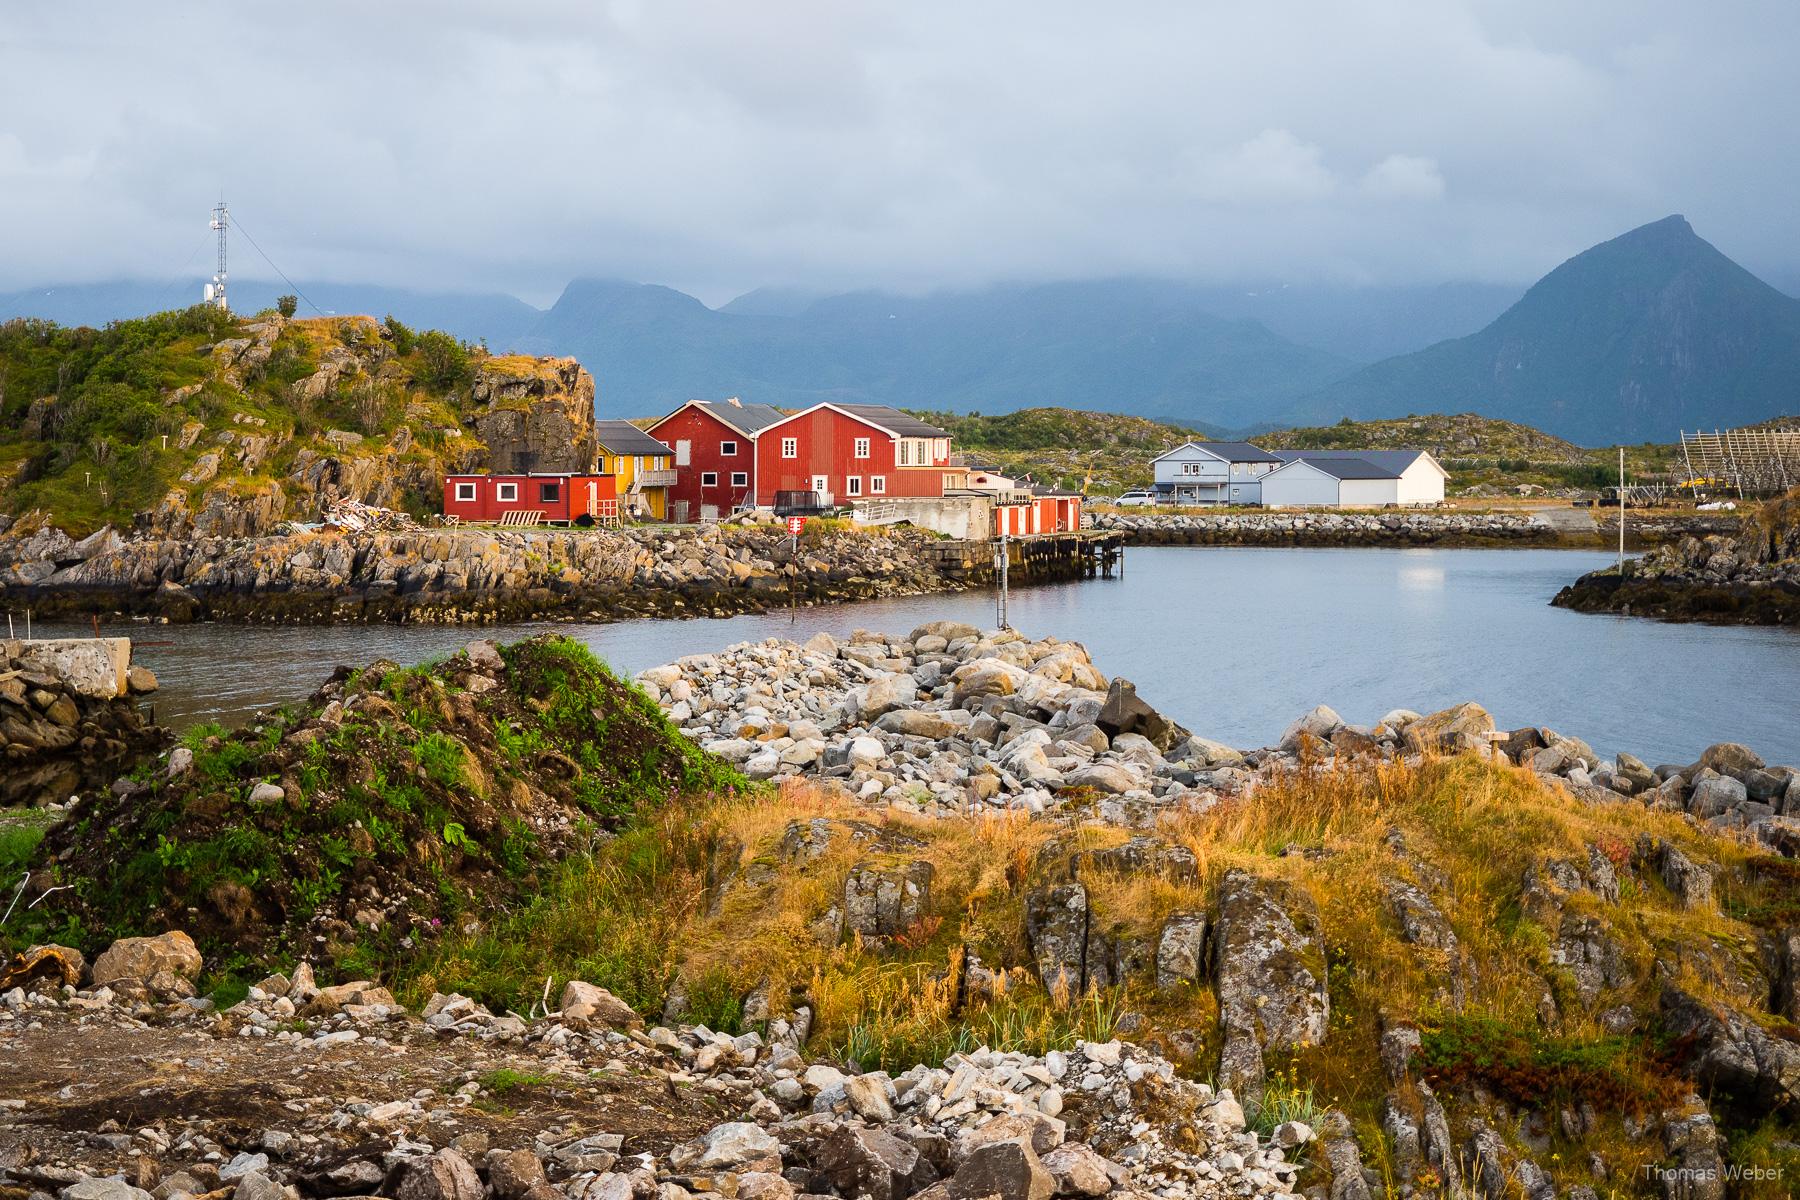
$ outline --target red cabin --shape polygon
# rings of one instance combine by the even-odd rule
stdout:
[[[768,405],[744,404],[734,399],[721,402],[691,400],[650,427],[646,433],[673,450],[676,483],[668,489],[668,520],[679,522],[726,517],[736,508],[754,505],[758,494],[757,469],[757,442],[762,431],[784,419],[784,414]]]
[[[615,476],[609,475],[537,473],[532,474],[448,475],[444,481],[444,513],[465,522],[502,522],[509,513],[527,514],[537,513],[540,522],[571,524],[584,520],[616,520],[618,512]]]
[[[1029,504],[999,504],[994,508],[995,535],[1017,537],[1060,532],[1078,531],[1081,527],[1081,510],[1082,498],[1081,494],[1032,487]]]
[[[760,430],[756,445],[755,495],[758,506],[772,506],[776,492],[810,491],[825,497],[828,504],[844,505],[859,499],[883,497],[942,497],[945,493],[945,473],[950,467],[949,436],[943,431],[888,406],[822,403]]]

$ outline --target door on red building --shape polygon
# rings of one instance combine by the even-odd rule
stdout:
[[[822,475],[816,475],[812,477],[811,484],[813,492],[822,497],[829,493],[829,480],[828,476]]]

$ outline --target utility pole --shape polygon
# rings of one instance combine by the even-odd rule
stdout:
[[[1622,444],[1619,448],[1619,519],[1618,567],[1621,578],[1624,573],[1626,504],[1625,471],[1625,453]]]
[[[1008,619],[1009,555],[1008,533],[1003,532],[998,542],[996,567],[997,571],[997,622],[1000,629],[1009,629]]]

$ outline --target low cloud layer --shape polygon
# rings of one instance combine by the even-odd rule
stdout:
[[[0,37],[0,287],[127,276],[160,280],[207,271],[206,210],[223,191],[248,233],[290,276],[514,292],[542,301],[579,274],[670,282],[716,300],[755,285],[916,288],[1130,273],[1201,279],[1526,280],[1595,241],[1678,210],[1728,254],[1779,279],[1800,277],[1791,205],[1800,177],[1790,118],[1800,106],[1800,7],[1782,0],[1715,6],[1623,0],[1573,6],[1540,0],[1362,0],[1358,2],[874,4],[873,0],[785,0],[777,4],[660,0],[172,5],[72,2],[8,7]],[[270,274],[241,239],[233,263],[246,275]]]

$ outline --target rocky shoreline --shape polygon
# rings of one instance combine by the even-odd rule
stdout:
[[[148,668],[131,665],[129,639],[29,641],[0,638],[0,805],[18,804],[44,796],[64,797],[90,786],[104,786],[134,756],[163,745],[168,734],[146,719],[137,698],[157,691],[157,680]]]
[[[912,530],[837,530],[801,539],[797,557],[784,530],[761,524],[614,530],[421,530],[356,534],[328,532],[265,538],[91,538],[80,544],[52,529],[0,541],[0,604],[50,615],[100,612],[152,615],[177,621],[214,620],[285,623],[394,621],[468,623],[545,617],[596,620],[641,616],[716,616],[806,604],[917,594],[951,587],[921,550],[935,539]]]
[[[1766,765],[1750,749],[1733,744],[1714,745],[1696,763],[1648,766],[1627,753],[1603,760],[1581,739],[1536,726],[1499,732],[1489,714],[1473,701],[1428,716],[1396,708],[1373,726],[1352,726],[1324,705],[1296,719],[1276,746],[1241,750],[1191,733],[1146,704],[1128,680],[1101,675],[1081,645],[942,620],[902,636],[860,631],[846,642],[820,632],[802,644],[774,638],[646,670],[637,679],[686,735],[756,779],[808,779],[843,789],[861,805],[941,818],[992,811],[1076,812],[1110,824],[1146,830],[1172,811],[1208,811],[1224,796],[1253,788],[1260,777],[1325,761],[1471,752],[1495,762],[1524,766],[1592,803],[1634,802],[1691,815],[1717,831],[1736,830],[1789,857],[1800,855],[1800,768]]]
[[[1555,595],[1553,605],[1591,613],[1607,612],[1675,621],[1755,625],[1800,625],[1800,491],[1751,515],[1737,532],[1684,537],[1625,564],[1623,574],[1616,567],[1584,575]]]
[[[1652,766],[1537,726],[1502,732],[1476,703],[1353,726],[1322,706],[1300,716],[1274,747],[1235,749],[1187,731],[1096,667],[1081,645],[940,621],[905,633],[749,643],[642,672],[643,690],[692,743],[774,787],[728,804],[746,841],[709,816],[705,879],[687,905],[702,941],[765,915],[747,947],[749,980],[796,944],[902,971],[946,916],[1015,901],[1019,962],[977,955],[975,925],[927,984],[971,1008],[1030,988],[1106,1025],[1045,1050],[955,1043],[939,1058],[877,1063],[875,1046],[818,1037],[825,975],[749,988],[729,1033],[693,1018],[699,979],[677,977],[659,1015],[565,969],[512,1010],[436,985],[408,1006],[375,977],[325,983],[304,953],[229,997],[201,995],[206,962],[185,931],[119,939],[91,960],[69,945],[28,946],[0,971],[0,1186],[8,1200],[289,1200],[376,1196],[400,1200],[1054,1200],[1370,1200],[1380,1194],[1588,1199],[1616,1186],[1625,1193],[1725,1200],[1724,1171],[1745,1152],[1723,1126],[1781,1132],[1800,1097],[1800,943],[1785,891],[1800,844],[1800,772],[1722,743],[1691,764]],[[503,649],[481,640],[427,673],[342,673],[288,723],[237,740],[274,749],[236,776],[217,773],[233,756],[169,761],[157,786],[249,792],[257,826],[310,809],[303,768],[338,725],[397,730],[416,711],[440,748],[455,736],[493,767],[506,758],[465,710],[518,694],[493,716],[544,789],[597,761],[573,741],[557,752],[527,738],[533,698],[554,712],[561,685],[520,656],[567,664],[550,638]],[[1404,780],[1437,764],[1455,800],[1427,796],[1431,811],[1496,804],[1496,829],[1528,825],[1503,874],[1508,891],[1469,897],[1475,878],[1405,815]],[[1303,798],[1302,828],[1348,829],[1353,780],[1375,780],[1380,858],[1353,905],[1314,890],[1365,869],[1335,837],[1256,824],[1254,805]],[[1334,1044],[1369,1116],[1353,1119],[1294,1078]],[[358,878],[342,931],[406,928]],[[211,946],[245,917],[228,899],[187,911]],[[1527,961],[1509,957],[1490,906],[1516,900]],[[981,859],[961,881],[936,840],[974,836]],[[473,816],[485,802],[465,772],[456,838],[485,837]],[[1521,971],[1537,981],[1525,1014],[1494,1008]],[[1422,970],[1429,1020],[1398,1009]],[[1599,1055],[1655,1055],[1650,1064],[1588,1071]],[[1247,845],[1208,832],[1250,821]],[[617,716],[596,708],[572,732]]]

